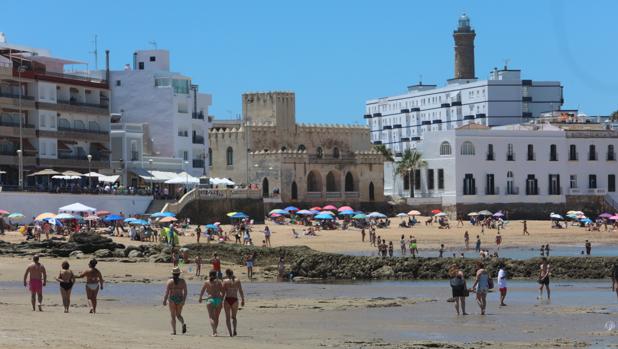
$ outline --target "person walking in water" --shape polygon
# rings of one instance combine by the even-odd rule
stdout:
[[[455,264],[454,264],[449,271],[450,281],[450,285],[452,289],[452,296],[455,302],[455,308],[458,316],[460,313],[461,308],[461,314],[468,315],[465,310],[465,299],[468,293],[466,285],[466,281],[462,270]]]
[[[614,291],[615,292],[617,297],[618,297],[618,263],[616,263],[613,268],[612,275],[612,291]]]
[[[73,273],[69,268],[71,268],[67,260],[62,263],[62,269],[56,279],[59,283],[61,296],[62,298],[64,309],[64,313],[69,313],[70,303],[70,298],[73,286],[75,282],[75,277]]]
[[[487,271],[486,271],[482,262],[477,262],[477,267],[476,278],[471,291],[474,290],[476,293],[477,302],[481,310],[481,315],[485,315],[486,307],[486,297],[489,290],[489,275]]]
[[[240,280],[235,277],[231,269],[225,269],[226,278],[223,282],[223,288],[225,296],[224,301],[224,308],[226,319],[226,323],[228,330],[230,336],[237,336],[237,314],[239,307],[238,297],[240,294],[240,306],[245,306],[245,299],[244,294]]]
[[[549,288],[550,280],[550,266],[548,262],[546,257],[542,257],[542,263],[540,266],[538,281],[540,285],[539,289],[540,293],[538,299],[542,299],[543,293],[543,288],[545,288],[547,295],[547,299],[550,300],[550,286]]]
[[[86,278],[86,293],[89,304],[91,308],[90,311],[91,314],[96,314],[97,298],[99,290],[103,290],[104,285],[104,281],[101,272],[96,268],[97,262],[96,258],[89,261],[89,269],[80,274],[77,278]]]
[[[505,270],[505,266],[504,263],[500,263],[499,267],[498,278],[498,284],[500,295],[500,306],[507,306],[504,302],[505,298],[507,294],[507,274]]]
[[[47,276],[45,267],[39,262],[39,255],[35,254],[32,259],[33,263],[28,266],[25,272],[23,279],[24,287],[29,287],[31,295],[31,299],[32,309],[34,312],[36,309],[37,299],[38,297],[38,310],[42,312],[43,287],[46,287]]]
[[[476,241],[475,250],[477,253],[481,251],[481,240],[479,235],[476,236],[477,240]]]
[[[464,234],[464,240],[465,246],[465,250],[468,250],[469,248],[469,243],[470,239],[468,231],[466,230]]]
[[[167,306],[169,300],[169,309],[171,317],[172,335],[176,335],[176,318],[180,321],[182,328],[182,332],[183,334],[187,332],[187,327],[183,317],[182,316],[182,310],[186,300],[187,294],[187,285],[184,279],[180,278],[181,271],[179,267],[174,267],[172,270],[172,278],[167,281],[165,295],[163,301],[163,306]]]
[[[217,272],[212,269],[209,273],[209,277],[202,287],[199,297],[199,303],[203,302],[204,293],[209,293],[206,301],[213,337],[218,335],[217,331],[219,320],[219,318],[222,307],[224,292],[222,282],[217,277]]]

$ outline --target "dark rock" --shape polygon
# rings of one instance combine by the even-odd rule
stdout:
[[[113,255],[113,254],[110,250],[106,249],[99,249],[94,252],[94,256],[98,258],[105,258],[112,257]]]

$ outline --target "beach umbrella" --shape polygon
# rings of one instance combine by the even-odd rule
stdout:
[[[406,217],[409,215],[405,213],[399,213],[395,216],[400,217]]]
[[[607,219],[613,216],[611,215],[613,214],[607,213],[603,213],[598,216],[598,217]]]
[[[289,206],[287,207],[283,210],[290,212],[295,212],[300,210],[296,207],[292,206]]]
[[[9,214],[8,217],[9,219],[17,221],[18,220],[20,220],[24,218],[24,215],[20,213],[11,213],[13,214]]]
[[[576,212],[578,212],[574,210],[570,210],[565,213],[568,215],[575,215]]]
[[[173,213],[168,211],[164,212],[158,212],[151,215],[151,217],[157,218],[166,217],[173,217],[177,216]]]
[[[166,217],[164,217],[159,220],[158,222],[161,223],[163,223],[174,222],[178,220],[174,217],[170,216]]]
[[[366,219],[367,217],[367,215],[360,213],[352,217],[354,219]]]
[[[334,217],[333,215],[325,214],[319,214],[314,217],[314,218],[320,220],[330,220],[334,219]]]
[[[138,220],[138,219],[131,217],[127,218],[123,220],[125,223],[128,223]]]
[[[588,224],[592,223],[592,220],[588,218],[583,218],[579,220],[581,223]]]
[[[320,211],[323,209],[320,207],[316,206],[311,208],[308,210],[315,211]]]
[[[122,220],[124,219],[124,217],[114,214],[113,214],[106,216],[103,220],[106,222],[108,222]]]
[[[567,214],[566,217],[570,219],[574,219],[573,220],[577,219],[577,216],[574,214]]]
[[[89,221],[95,221],[100,219],[101,218],[95,215],[91,215],[86,217],[85,216],[84,220]]]
[[[289,214],[289,212],[285,210],[281,209],[274,209],[269,212],[269,215],[277,214],[281,215],[285,215]]]
[[[369,214],[368,213],[367,217],[372,218],[386,218],[386,215],[383,214],[378,212],[373,212]]]
[[[618,220],[618,214],[615,215],[608,218],[611,220]]]
[[[0,210],[0,215],[9,215],[7,214],[11,213],[5,210]]]
[[[219,227],[217,225],[213,224],[209,224],[205,226],[206,229],[210,229],[218,231]]]
[[[333,205],[327,205],[323,207],[322,210],[336,211],[337,209],[337,207]]]
[[[75,216],[72,215],[67,213],[61,213],[57,215],[54,217],[58,220],[62,220],[75,219]]]
[[[576,211],[572,214],[575,214],[577,216],[585,216],[585,214],[581,211]]]
[[[96,211],[95,215],[96,214],[98,216],[106,216],[111,214],[111,212],[110,211],[102,210],[100,211]]]
[[[35,221],[40,221],[51,218],[55,218],[56,216],[56,214],[47,212],[46,213],[42,213],[35,217]]]
[[[238,213],[239,212],[234,211],[233,212],[229,212],[226,214],[229,218],[230,217]]]
[[[443,212],[440,212],[440,213],[433,215],[437,217],[442,217],[447,216],[447,214]]]
[[[564,219],[560,214],[552,213],[550,215],[550,219],[555,220],[562,220]]]
[[[319,212],[319,214],[325,214],[333,216],[334,214],[332,212],[328,211],[321,211],[323,212]]]
[[[60,220],[59,220],[55,218],[46,218],[42,220],[51,224],[59,227],[63,227],[63,225]]]
[[[467,214],[469,215],[467,216],[477,216],[480,214],[476,212],[471,212]]]
[[[141,219],[136,219],[132,221],[128,224],[137,225],[146,225],[150,224],[146,221]]]
[[[492,214],[492,212],[488,210],[483,210],[478,212],[479,215],[487,216],[491,216]]]
[[[416,210],[412,210],[408,212],[408,215],[411,216],[418,216],[422,214],[418,211]]]
[[[493,214],[493,217],[503,217],[504,215],[503,213],[499,211],[499,212]]]
[[[296,212],[297,215],[312,215],[314,214],[313,211],[307,210],[301,210]]]
[[[430,212],[435,215],[436,214],[440,213],[442,211],[438,209],[435,209]]]
[[[339,212],[346,211],[353,211],[353,208],[349,206],[343,206],[339,208],[338,209]]]
[[[283,215],[276,213],[274,213],[269,216],[273,218],[281,217]]]
[[[342,211],[338,213],[339,215],[348,216],[352,216],[356,214],[353,210],[345,210],[347,211]]]
[[[239,219],[247,218],[250,217],[246,214],[242,212],[235,212],[234,214],[230,216],[230,218]]]

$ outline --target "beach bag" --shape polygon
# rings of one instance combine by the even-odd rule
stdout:
[[[470,293],[469,289],[467,288],[465,288],[463,293],[464,295],[464,297],[469,297]]]

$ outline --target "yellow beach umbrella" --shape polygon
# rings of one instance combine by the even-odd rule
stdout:
[[[46,213],[42,213],[35,217],[35,221],[40,221],[44,219],[53,218],[57,217],[56,216],[56,214],[47,212]]]

